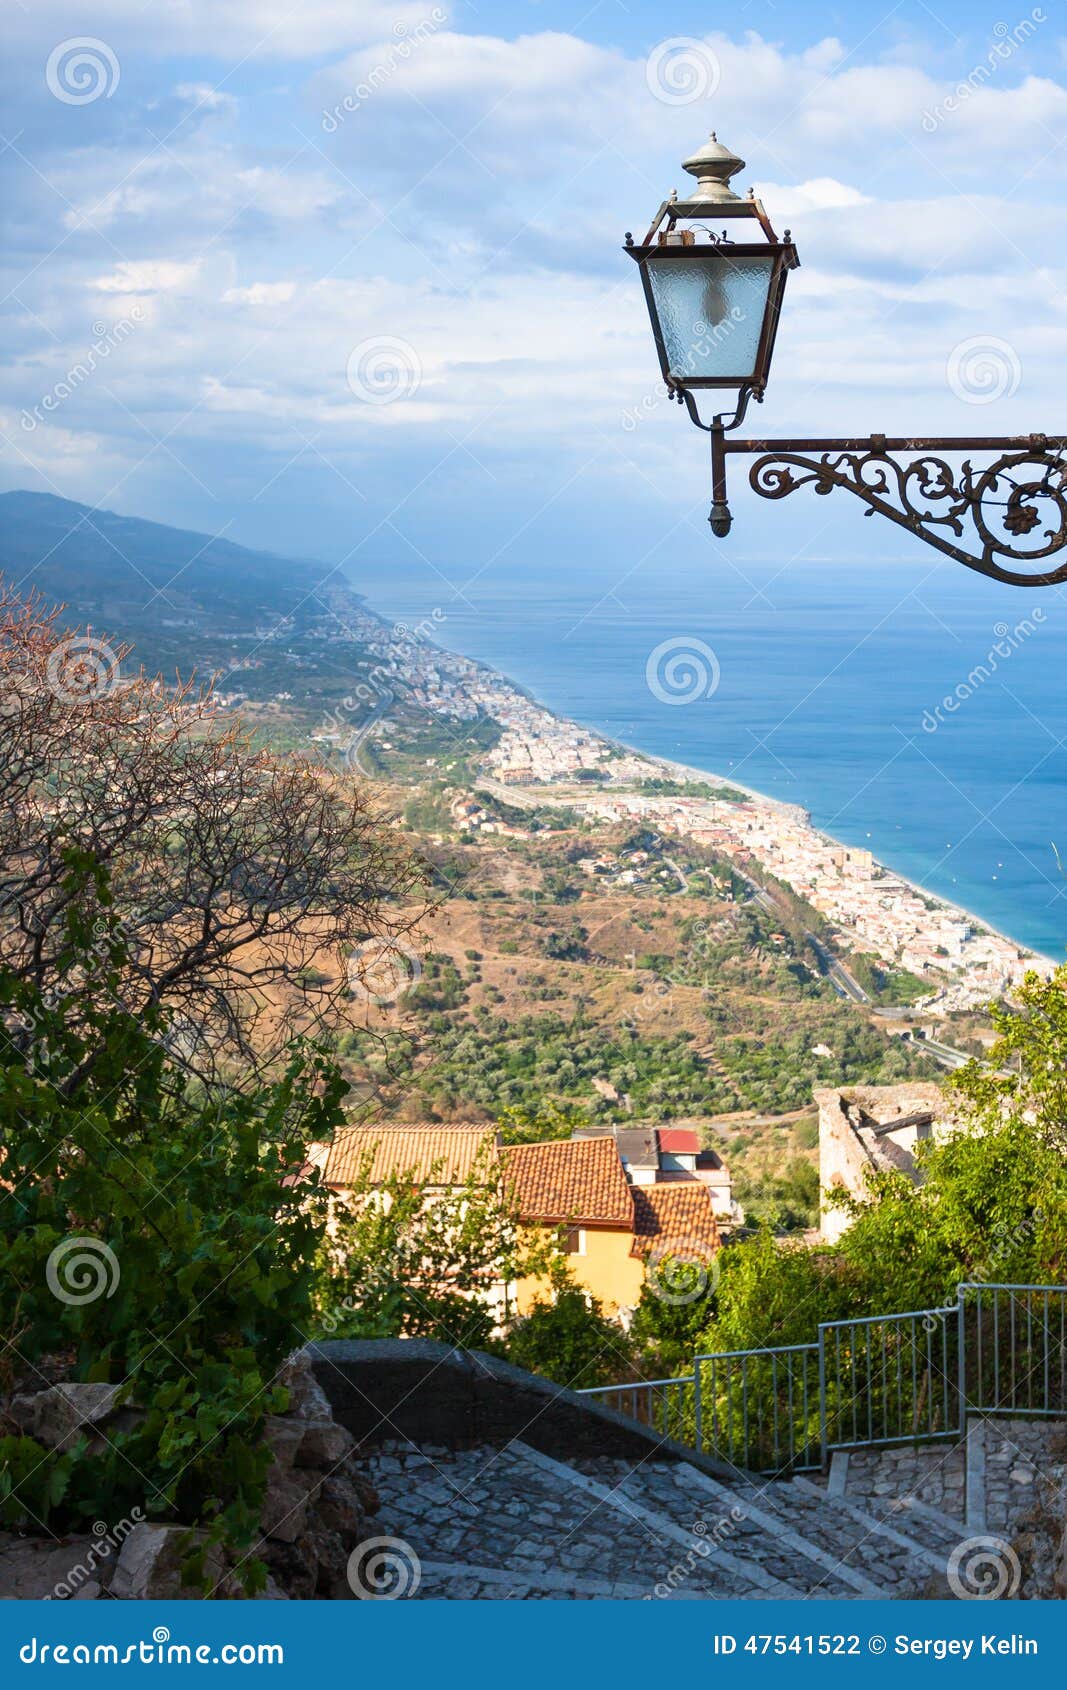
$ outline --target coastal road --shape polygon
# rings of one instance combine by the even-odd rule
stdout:
[[[369,780],[377,779],[377,772],[365,766],[360,755],[361,750],[395,701],[394,695],[383,689],[380,701],[365,722],[356,729],[344,751],[345,759],[349,766]]]
[[[680,883],[680,888],[683,893],[689,890],[689,880],[681,868],[674,859],[665,855],[661,859],[676,875]]]
[[[930,1054],[945,1067],[951,1070],[957,1069],[973,1059],[967,1054],[940,1041],[927,1038],[912,1041],[917,1049],[928,1049]]]
[[[839,994],[858,1004],[869,1005],[871,1000],[869,995],[859,984],[847,969],[810,930],[804,929],[805,935],[826,973],[826,976]]]

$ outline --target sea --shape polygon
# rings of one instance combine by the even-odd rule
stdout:
[[[886,866],[1056,962],[1067,954],[1067,706],[1067,606],[1063,588],[1013,589],[941,560],[891,563],[777,563],[771,559],[723,560],[709,544],[708,556],[632,573],[579,559],[500,567],[359,562],[351,582],[385,618],[432,632],[436,642],[502,671],[551,709],[648,753],[681,762],[803,807],[817,827],[845,843],[869,847]]]

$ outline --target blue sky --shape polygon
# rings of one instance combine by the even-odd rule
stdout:
[[[706,443],[662,397],[635,271],[619,247],[682,176],[677,163],[715,127],[800,247],[760,433],[994,433],[1063,428],[1059,373],[1067,335],[1067,22],[1062,4],[812,4],[759,0],[726,8],[616,0],[472,5],[409,0],[93,0],[15,0],[6,29],[3,481],[306,556],[404,562],[459,582],[480,569],[624,572],[660,555],[708,557]],[[806,495],[767,507],[738,493],[732,555],[896,559],[917,549],[895,530]]]

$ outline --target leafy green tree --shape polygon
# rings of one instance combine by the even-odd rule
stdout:
[[[35,985],[5,970],[0,975],[0,1325],[7,1339],[0,1388],[36,1391],[60,1376],[114,1384],[130,1411],[91,1453],[84,1438],[62,1455],[18,1438],[0,1439],[0,1518],[14,1526],[41,1519],[58,1532],[123,1517],[135,1506],[162,1520],[206,1527],[211,1538],[241,1547],[256,1537],[269,1452],[262,1438],[263,1418],[286,1405],[275,1378],[287,1353],[304,1342],[311,1326],[314,1254],[325,1223],[324,1197],[305,1171],[307,1144],[332,1135],[343,1087],[334,1071],[313,1048],[295,1048],[280,1080],[241,1092],[193,1087],[169,1051],[170,1029],[158,1006],[131,1016],[118,999],[128,957],[105,879],[97,879],[93,906],[106,912],[105,932],[81,924],[79,889],[70,878],[59,995],[44,999]],[[253,1587],[262,1569],[246,1567]]]
[[[492,1348],[498,1328],[507,1316],[502,1289],[518,1279],[547,1271],[554,1243],[548,1235],[524,1229],[519,1223],[511,1192],[495,1155],[488,1151],[460,1187],[428,1191],[433,1182],[402,1171],[375,1187],[370,1180],[373,1152],[369,1152],[344,1200],[337,1200],[321,1250],[316,1329],[323,1335],[368,1338],[427,1336],[465,1348]]]
[[[577,1128],[588,1125],[589,1117],[581,1108],[563,1106],[550,1098],[537,1101],[532,1108],[516,1104],[505,1107],[499,1114],[498,1125],[502,1140],[506,1144],[535,1143],[569,1139]]]
[[[527,1314],[513,1323],[507,1339],[506,1355],[515,1365],[544,1376],[574,1390],[614,1382],[627,1375],[633,1364],[633,1347],[619,1325],[605,1315],[599,1301],[572,1282],[564,1268],[555,1274],[555,1288],[549,1296],[536,1299]]]
[[[701,1347],[701,1337],[713,1312],[714,1282],[697,1264],[672,1263],[668,1260],[661,1264],[656,1283],[645,1280],[630,1328],[629,1337],[639,1355],[642,1372],[648,1377],[672,1377],[691,1372],[694,1359]],[[656,1288],[662,1277],[668,1282],[685,1285],[684,1273],[687,1265],[692,1269],[692,1300],[665,1299]]]

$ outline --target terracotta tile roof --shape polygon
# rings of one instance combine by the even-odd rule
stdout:
[[[664,1183],[633,1188],[635,1237],[630,1251],[633,1256],[673,1256],[706,1260],[718,1250],[721,1241],[716,1224],[709,1190],[703,1182],[693,1180]]]
[[[700,1149],[700,1141],[697,1133],[693,1129],[677,1128],[659,1128],[658,1133],[660,1151],[673,1153],[696,1154]]]
[[[500,1150],[512,1179],[521,1217],[528,1221],[614,1226],[630,1230],[633,1223],[633,1198],[613,1137],[510,1146]]]
[[[370,1175],[372,1183],[381,1183],[392,1176],[410,1173],[416,1182],[447,1186],[464,1184],[476,1167],[480,1154],[490,1155],[496,1140],[496,1128],[490,1124],[391,1124],[380,1126],[356,1126],[340,1128],[330,1148],[325,1174],[327,1184],[348,1187],[358,1178],[365,1158],[372,1153]]]

